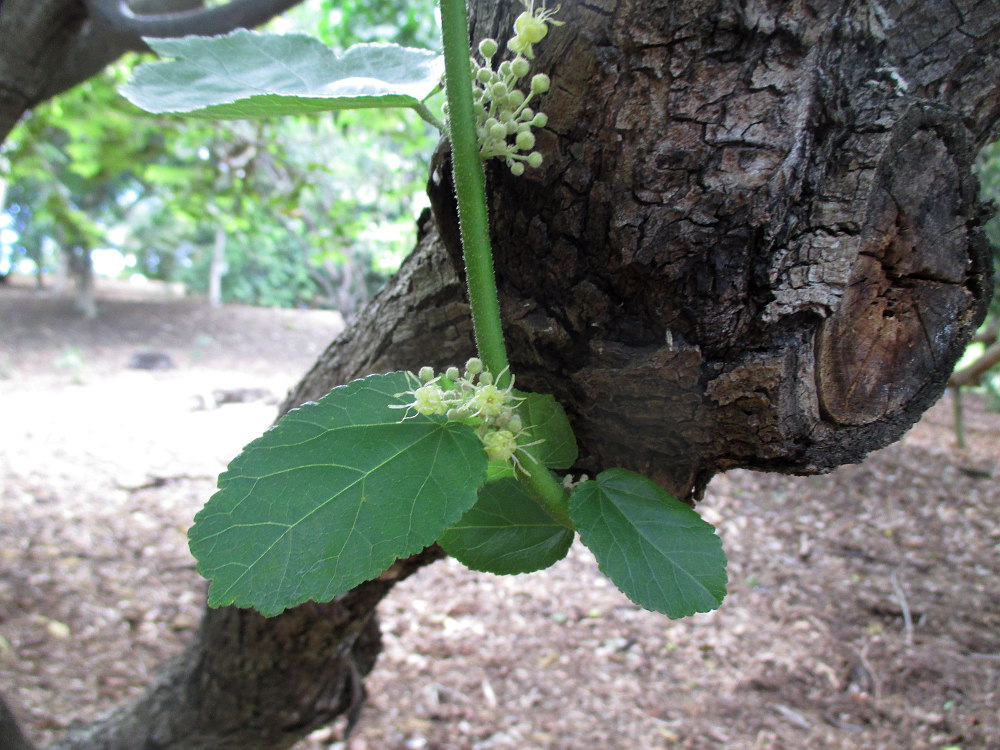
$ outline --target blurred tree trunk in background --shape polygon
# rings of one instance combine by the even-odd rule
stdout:
[[[214,307],[222,306],[222,293],[221,288],[222,278],[226,270],[225,252],[227,240],[225,229],[220,226],[216,228],[214,240],[213,255],[209,270],[209,291],[208,296],[210,304]]]
[[[95,290],[95,273],[91,247],[77,245],[66,249],[67,264],[72,276],[74,288],[74,306],[77,312],[85,318],[91,320],[97,317],[97,306]]]
[[[497,266],[513,369],[522,388],[555,393],[565,404],[582,443],[581,471],[619,465],[648,474],[681,496],[696,500],[714,473],[737,466],[796,473],[822,472],[896,440],[943,391],[953,364],[985,313],[990,275],[971,165],[975,151],[995,135],[1000,111],[1000,19],[993,2],[786,2],[782,0],[596,0],[562,5],[560,26],[540,45],[538,65],[555,83],[542,104],[550,123],[538,141],[546,164],[516,179],[501,164],[487,166]],[[395,582],[440,556],[431,548],[331,603],[303,605],[272,619],[232,608],[207,612],[197,637],[140,699],[90,727],[70,730],[56,748],[281,749],[360,704],[362,676],[371,669],[380,647],[374,607]],[[459,363],[472,352],[471,332],[456,260],[458,248],[445,147],[437,154],[430,184],[436,221],[423,220],[420,244],[395,278],[318,360],[285,405],[286,409],[367,373]],[[477,0],[473,4],[474,37],[508,38],[518,3]]]

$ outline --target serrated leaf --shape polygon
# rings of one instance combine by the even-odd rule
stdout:
[[[340,54],[307,34],[268,34],[240,29],[225,36],[145,40],[159,55],[176,58],[139,65],[129,83],[120,92],[135,105],[152,113],[185,113],[213,119],[251,118],[303,114],[340,109],[383,107],[415,107],[439,85],[443,70],[443,58],[434,52],[385,44],[357,44]]]
[[[594,554],[602,571],[637,605],[676,618],[716,609],[725,596],[727,579],[725,553],[713,527],[690,508],[645,477],[623,469],[611,469],[580,485],[570,498],[569,511],[583,542]]]
[[[209,605],[253,607],[268,617],[307,600],[326,601],[383,572],[398,558],[409,555],[432,543],[476,502],[476,490],[485,481],[486,455],[472,428],[440,418],[413,415],[401,422],[405,410],[388,408],[407,401],[398,395],[411,387],[406,372],[367,377],[334,389],[321,400],[290,411],[264,435],[246,446],[219,478],[219,489],[197,515],[188,540],[200,574],[210,579]]]
[[[528,425],[532,436],[531,440],[542,440],[540,444],[531,448],[532,453],[539,462],[551,469],[568,469],[577,461],[578,451],[575,437],[564,410],[552,395],[535,393],[520,394],[525,398],[517,408],[524,423]]]
[[[505,575],[531,572],[547,568],[565,556],[574,538],[573,532],[555,522],[527,492],[521,482],[508,478],[486,484],[480,488],[476,505],[464,515],[458,523],[443,534],[438,542],[447,552],[471,569]]]

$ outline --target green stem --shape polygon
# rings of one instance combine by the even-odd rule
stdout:
[[[519,462],[523,473],[519,474],[519,478],[535,499],[554,521],[571,530],[575,528],[569,516],[568,505],[568,496],[565,489],[552,472],[540,463],[528,452],[527,457],[522,452]]]
[[[511,377],[503,335],[490,240],[484,176],[474,117],[470,63],[471,53],[468,35],[468,18],[465,0],[441,0],[442,39],[444,48],[446,95],[448,103],[454,182],[458,205],[460,228],[473,324],[478,353],[486,369],[495,375],[500,388],[506,387]],[[573,529],[568,513],[566,492],[549,470],[529,455],[522,460],[523,473],[520,477],[534,497],[554,520],[568,528]]]
[[[420,102],[413,107],[416,113],[426,122],[436,128],[439,132],[444,133],[447,131],[447,126],[431,112],[424,102]]]
[[[486,369],[496,375],[500,386],[505,386],[509,378],[509,366],[504,341],[490,243],[484,177],[474,119],[466,0],[441,0],[442,39],[444,48],[446,92],[448,104],[454,183],[458,203],[459,219],[473,324],[478,353]]]

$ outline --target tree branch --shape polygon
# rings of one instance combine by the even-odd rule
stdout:
[[[0,748],[7,750],[34,750],[34,745],[23,735],[13,714],[1,695],[0,697]]]
[[[194,34],[209,35],[225,33],[238,28],[251,28],[259,25],[301,2],[301,0],[235,0],[224,6],[206,9],[192,0],[165,0],[157,6],[168,11],[154,15],[136,14],[126,5],[125,0],[86,0],[86,6],[92,20],[80,30],[65,54],[65,62],[55,70],[31,106],[53,97],[93,76],[128,51],[149,51],[142,37],[168,37]]]
[[[956,387],[965,386],[976,386],[981,384],[982,377],[991,369],[1000,363],[1000,341],[988,347],[978,359],[968,366],[960,371],[953,373],[948,382],[950,386]]]
[[[142,37],[174,37],[194,34],[209,35],[225,33],[237,28],[250,28],[261,24],[300,2],[300,0],[235,0],[223,6],[152,15],[138,15],[131,11],[124,0],[87,0],[86,4],[94,20],[99,23],[111,27],[117,35],[140,47],[142,46]]]

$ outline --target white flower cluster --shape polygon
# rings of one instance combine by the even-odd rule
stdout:
[[[537,169],[542,163],[542,154],[534,149],[536,138],[531,128],[544,128],[548,121],[547,115],[528,106],[534,97],[549,91],[550,78],[542,73],[531,75],[527,93],[519,88],[520,82],[529,76],[534,55],[533,45],[547,36],[549,24],[562,25],[550,18],[557,11],[534,7],[535,0],[521,0],[527,9],[519,15],[514,24],[515,35],[508,43],[508,49],[515,54],[514,59],[502,61],[494,71],[494,59],[498,51],[498,43],[492,39],[484,39],[477,47],[484,64],[471,60],[474,91],[473,92],[477,131],[482,159],[501,157],[515,176],[523,175],[526,165]]]
[[[513,392],[513,380],[504,388],[498,387],[492,374],[484,370],[481,360],[473,358],[466,363],[465,372],[460,374],[457,367],[450,367],[443,373],[436,375],[432,367],[423,367],[414,378],[415,389],[397,395],[411,395],[413,401],[392,407],[410,409],[422,415],[443,415],[450,420],[467,422],[475,427],[489,459],[517,464],[516,451],[536,443],[519,443],[528,434],[516,408],[521,399]]]

